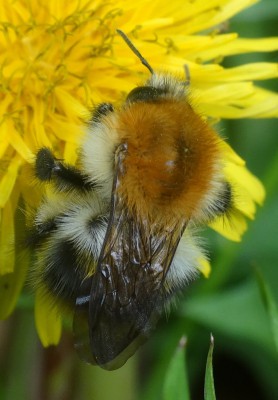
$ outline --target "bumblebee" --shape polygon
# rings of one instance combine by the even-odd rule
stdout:
[[[119,368],[149,336],[165,308],[176,293],[184,289],[188,281],[197,274],[199,260],[206,257],[194,232],[197,227],[227,212],[232,205],[232,189],[224,175],[220,136],[191,108],[184,82],[167,73],[156,73],[122,31],[118,31],[130,48],[148,69],[151,75],[144,85],[134,88],[120,107],[116,108],[110,103],[102,103],[94,110],[85,136],[80,148],[80,162],[78,168],[67,164],[55,157],[51,149],[43,148],[38,151],[35,164],[35,174],[40,181],[51,183],[53,192],[45,197],[36,214],[27,239],[29,247],[35,252],[34,281],[56,300],[74,309],[73,326],[76,348],[81,358],[87,362],[109,370]]]

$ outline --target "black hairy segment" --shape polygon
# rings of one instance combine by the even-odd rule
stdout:
[[[223,191],[217,202],[215,202],[213,211],[215,216],[220,216],[225,214],[228,212],[232,205],[233,199],[232,187],[231,186],[228,182],[225,182]]]
[[[46,239],[57,229],[57,226],[55,218],[49,218],[49,219],[40,224],[36,224],[32,227],[27,230],[27,236],[26,234],[25,244],[27,247],[35,249],[39,247],[44,241]]]
[[[159,100],[167,91],[161,88],[157,88],[150,86],[141,86],[143,87],[138,87],[132,90],[128,95],[126,101],[131,103],[136,102],[154,102]]]
[[[43,263],[42,274],[41,279],[44,285],[50,293],[56,297],[61,301],[68,305],[74,306],[77,295],[78,296],[81,284],[84,277],[84,272],[81,265],[79,269],[78,266],[81,262],[80,256],[70,241],[58,241],[55,245],[51,247],[51,254],[47,254]]]
[[[108,222],[108,216],[107,214],[105,215],[100,215],[96,217],[92,217],[88,222],[88,229],[90,233],[92,236],[93,237],[95,233],[96,232],[101,228],[104,226],[107,226]]]
[[[50,149],[44,147],[39,150],[36,156],[35,169],[35,173],[38,179],[42,181],[47,181],[51,180],[53,171],[55,168],[56,160],[52,153]]]
[[[105,116],[114,111],[114,108],[112,104],[110,103],[101,103],[94,109],[90,120],[91,124],[93,122],[97,123],[102,121],[100,120]]]
[[[87,191],[92,189],[98,186],[93,182],[89,180],[87,175],[82,173],[80,170],[70,165],[65,164],[61,160],[57,160],[49,148],[43,148],[38,151],[36,158],[35,169],[35,173],[38,179],[42,181],[53,181],[57,189],[61,191],[66,190],[78,190]]]

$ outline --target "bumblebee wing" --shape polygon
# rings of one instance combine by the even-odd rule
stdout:
[[[183,231],[183,226],[179,223],[167,231],[156,233],[146,220],[142,224],[129,214],[123,201],[118,194],[117,189],[121,174],[121,152],[116,161],[116,169],[109,224],[95,274],[83,282],[80,295],[77,299],[74,320],[74,330],[76,337],[76,347],[82,359],[92,364],[96,364],[106,369],[115,369],[124,364],[127,360],[148,337],[160,316],[164,306],[166,298],[163,283]]]

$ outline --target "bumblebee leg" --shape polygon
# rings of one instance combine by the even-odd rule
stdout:
[[[36,157],[35,168],[36,177],[42,181],[53,181],[57,187],[57,189],[63,191],[75,189],[86,191],[90,190],[96,187],[96,184],[88,181],[88,177],[75,167],[68,165],[64,163],[60,160],[55,158],[55,157],[49,148],[41,148],[38,152]]]

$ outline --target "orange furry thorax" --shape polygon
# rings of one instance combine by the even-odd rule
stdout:
[[[218,136],[193,110],[186,100],[162,99],[154,102],[140,102],[127,104],[119,113],[117,130],[119,134],[120,143],[127,143],[127,153],[123,162],[124,173],[121,179],[121,192],[129,209],[140,215],[152,217],[176,216],[189,219],[199,205],[203,197],[209,191],[211,182],[216,171],[219,157]]]

